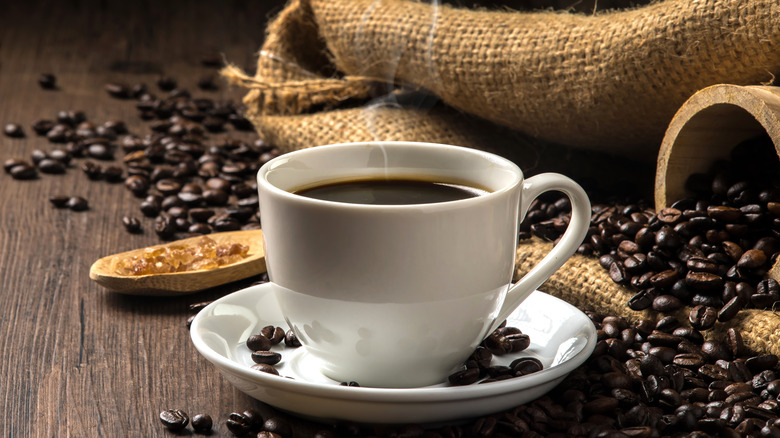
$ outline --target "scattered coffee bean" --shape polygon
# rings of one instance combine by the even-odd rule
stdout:
[[[279,375],[279,373],[277,369],[271,365],[263,363],[257,363],[251,367],[252,369],[263,372],[275,375]]]
[[[48,158],[46,158],[41,160],[38,164],[38,168],[41,172],[49,174],[60,174],[65,173],[66,169],[64,164],[60,161]]]
[[[230,432],[237,436],[243,436],[255,430],[255,426],[254,426],[251,418],[247,418],[241,413],[237,413],[233,412],[235,413],[231,413],[226,421],[226,426]]]
[[[118,83],[109,83],[104,86],[107,93],[112,97],[120,99],[126,99],[132,97],[131,91],[126,84]]]
[[[211,431],[213,426],[213,421],[211,417],[207,414],[198,414],[193,416],[191,422],[194,431],[198,433],[207,433]]]
[[[301,346],[301,344],[297,337],[297,336],[290,328],[285,334],[284,342],[286,346],[296,348]]]
[[[278,417],[270,417],[264,422],[263,426],[263,430],[266,432],[273,433],[280,437],[286,438],[292,436],[292,429],[290,424]]]
[[[271,348],[272,344],[269,338],[261,334],[256,334],[249,337],[246,342],[247,347],[252,351],[265,351]]]
[[[70,197],[66,203],[66,207],[73,211],[86,211],[89,207],[88,202],[85,198],[78,196]]]
[[[131,233],[139,233],[143,230],[140,222],[136,217],[122,216],[122,223],[126,230]]]
[[[38,174],[36,168],[26,163],[21,163],[13,166],[8,169],[8,173],[15,179],[20,180],[28,180],[37,178]]]
[[[270,351],[258,350],[260,351],[253,351],[251,355],[252,360],[256,363],[259,363],[271,365],[275,365],[281,361],[282,355],[276,352]]]
[[[456,372],[452,374],[448,377],[448,380],[451,385],[457,386],[470,385],[477,382],[480,378],[480,372],[479,368],[467,368],[467,369]]]
[[[49,200],[54,207],[59,208],[66,208],[69,200],[70,200],[70,196],[60,195],[50,196]]]
[[[187,414],[181,410],[175,409],[167,409],[169,410],[162,411],[159,415],[159,419],[168,430],[175,431],[179,431],[185,428],[189,422],[189,418]]]
[[[38,78],[38,83],[42,89],[51,90],[56,88],[56,76],[50,73],[42,73]]]
[[[22,138],[25,136],[24,131],[21,125],[14,123],[9,123],[4,126],[3,132],[7,136],[13,138]]]

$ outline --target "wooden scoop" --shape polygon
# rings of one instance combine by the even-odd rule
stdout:
[[[266,268],[263,247],[262,231],[258,229],[211,234],[207,236],[219,244],[227,242],[243,244],[249,246],[248,257],[234,263],[210,269],[135,276],[118,275],[114,271],[115,258],[123,258],[142,254],[148,248],[141,248],[104,257],[94,262],[90,269],[90,278],[99,284],[114,292],[131,295],[173,296],[187,294],[242,279],[265,272]],[[198,236],[149,247],[157,248],[175,245],[196,245],[202,236]]]

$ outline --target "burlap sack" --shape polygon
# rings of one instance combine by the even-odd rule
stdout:
[[[547,170],[545,160],[570,163],[568,168],[554,167],[583,183],[577,172],[587,168],[592,175],[614,174],[616,168],[600,169],[573,153],[571,148],[620,154],[654,160],[664,131],[675,112],[695,91],[717,83],[756,84],[772,82],[780,67],[780,3],[775,0],[666,0],[629,10],[587,15],[547,12],[490,12],[431,5],[409,0],[292,0],[268,27],[255,75],[248,75],[231,65],[222,72],[229,80],[249,90],[243,102],[260,135],[285,151],[326,144],[370,140],[409,140],[447,143],[501,152],[518,162],[524,170]],[[626,306],[632,292],[614,283],[594,258],[575,256],[540,289],[586,310],[625,317],[632,320],[661,317],[653,312],[634,312]],[[749,349],[780,355],[780,318],[772,311],[742,310],[738,317],[707,332],[709,338],[719,338],[730,326],[741,330]],[[518,246],[517,274],[523,274],[549,251],[551,244],[533,239]],[[690,309],[681,309],[675,316],[684,321]],[[442,100],[433,104],[419,96]],[[625,185],[612,179],[613,188]],[[636,168],[619,169],[636,173]]]
[[[626,306],[633,294],[630,290],[613,282],[606,271],[600,266],[596,258],[575,255],[542,286],[540,290],[562,299],[583,310],[588,310],[607,315],[621,315],[633,323],[643,319],[657,321],[666,315],[651,310],[635,311]],[[743,309],[731,321],[719,322],[711,329],[704,332],[705,339],[724,340],[726,331],[730,328],[734,328],[740,332],[746,347],[757,353],[780,355],[780,315],[773,310]],[[518,247],[516,263],[516,278],[520,277],[538,263],[552,248],[552,243],[533,238],[522,242]],[[686,306],[674,313],[675,318],[685,325],[691,308]]]
[[[323,128],[317,118],[264,119],[261,115],[291,115],[337,107],[347,102],[361,102],[399,88],[411,88],[432,93],[453,108],[503,125],[549,142],[654,159],[667,124],[680,105],[697,90],[716,83],[755,84],[772,82],[780,67],[780,1],[772,0],[668,0],[633,9],[592,15],[546,12],[521,12],[469,10],[404,0],[292,0],[269,26],[267,38],[259,54],[257,73],[252,77],[230,67],[225,75],[251,89],[244,100],[262,136],[272,136],[284,147],[296,140],[287,136],[291,129],[306,133]],[[424,132],[409,131],[408,119],[373,130],[353,131],[354,137],[341,137],[338,141],[380,139],[382,135],[429,141]],[[424,121],[430,112],[413,117]],[[469,145],[468,138],[453,143]]]

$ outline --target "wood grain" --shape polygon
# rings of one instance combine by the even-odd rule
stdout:
[[[141,235],[131,235],[123,230],[119,219],[124,215],[139,216],[138,201],[120,184],[90,181],[74,166],[63,175],[41,175],[34,181],[18,181],[0,172],[0,374],[0,436],[20,437],[169,436],[156,417],[165,408],[180,408],[193,415],[203,411],[215,419],[215,436],[231,436],[223,423],[230,412],[252,408],[269,415],[276,412],[234,389],[191,345],[186,324],[191,303],[214,299],[253,283],[252,278],[184,297],[166,298],[132,297],[110,293],[90,280],[88,274],[91,263],[108,254],[159,243],[148,221]],[[200,65],[202,57],[216,53],[251,70],[255,53],[263,40],[266,17],[281,6],[281,0],[210,2],[96,1],[46,2],[5,2],[0,13],[0,123],[22,123],[28,136],[19,140],[0,135],[0,158],[28,158],[33,149],[51,150],[55,146],[31,132],[30,125],[41,118],[54,119],[58,110],[83,109],[89,120],[100,123],[113,118],[125,120],[133,133],[148,133],[132,103],[109,98],[102,86],[110,81],[144,82],[151,87],[161,73],[177,78],[182,86],[194,91],[198,78],[216,71]],[[90,201],[90,210],[83,212],[53,209],[47,199],[54,194],[81,195]],[[36,80],[43,72],[55,73],[60,88],[50,91],[40,89]],[[239,101],[243,92],[220,83],[220,90],[206,96]],[[296,428],[304,435],[316,426],[296,420]]]

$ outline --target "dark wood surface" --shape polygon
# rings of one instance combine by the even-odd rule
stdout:
[[[143,234],[131,235],[123,229],[119,219],[126,214],[140,217],[137,200],[123,185],[89,181],[78,167],[79,159],[62,175],[41,174],[32,181],[13,180],[5,171],[0,174],[0,381],[0,437],[169,436],[157,418],[160,410],[179,407],[192,415],[203,411],[215,418],[214,436],[231,436],[223,423],[230,412],[253,408],[269,414],[273,411],[233,388],[192,346],[186,325],[189,304],[212,299],[248,285],[250,280],[189,296],[174,298],[128,297],[107,292],[87,277],[91,262],[105,255],[161,242],[146,220]],[[177,78],[181,86],[206,97],[239,101],[244,92],[221,83],[219,92],[199,92],[195,86],[198,78],[217,71],[200,65],[202,59],[215,53],[251,70],[263,37],[267,16],[280,8],[281,1],[180,2],[136,1],[3,2],[0,8],[0,123],[20,123],[26,131],[26,138],[12,139],[0,134],[0,158],[29,158],[34,149],[49,151],[55,146],[29,128],[38,119],[54,119],[59,110],[81,110],[96,124],[112,119],[126,120],[131,132],[143,135],[149,132],[131,101],[112,100],[102,88],[108,82],[146,83],[151,89],[160,74]],[[83,213],[52,208],[47,198],[57,194],[87,197],[91,208]],[[36,79],[45,71],[57,75],[58,90],[41,90]],[[298,426],[302,437],[313,426]],[[248,139],[255,134],[227,133]]]
[[[19,181],[0,171],[0,437],[170,436],[158,419],[159,412],[170,407],[213,416],[215,436],[232,436],[224,424],[229,413],[253,408],[266,415],[282,415],[236,390],[193,348],[186,325],[189,304],[211,300],[250,285],[254,278],[195,294],[174,298],[131,297],[108,292],[87,277],[91,263],[106,255],[159,243],[149,219],[143,220],[143,234],[128,234],[119,222],[124,214],[139,217],[139,200],[120,184],[90,181],[78,167],[84,160],[76,160],[63,175],[40,174],[35,180]],[[219,81],[218,92],[197,91],[196,80],[217,70],[200,65],[202,58],[218,54],[252,72],[256,53],[263,40],[267,18],[282,7],[282,0],[232,1],[174,1],[47,0],[36,2],[3,2],[0,6],[0,124],[20,123],[27,135],[19,140],[0,135],[0,157],[29,159],[33,150],[51,151],[55,146],[33,132],[30,126],[39,119],[55,119],[59,110],[82,110],[94,124],[117,118],[126,121],[132,134],[147,135],[150,127],[140,119],[133,102],[112,99],[103,88],[107,82],[146,83],[151,89],[161,75],[171,76],[197,96],[239,102],[244,92]],[[84,196],[90,203],[89,211],[81,212],[53,208],[48,199],[54,195]],[[287,416],[295,424],[296,436],[311,436],[319,425]],[[44,91],[36,81],[44,71],[57,75],[58,89]],[[253,140],[256,134],[231,131],[221,135]]]

